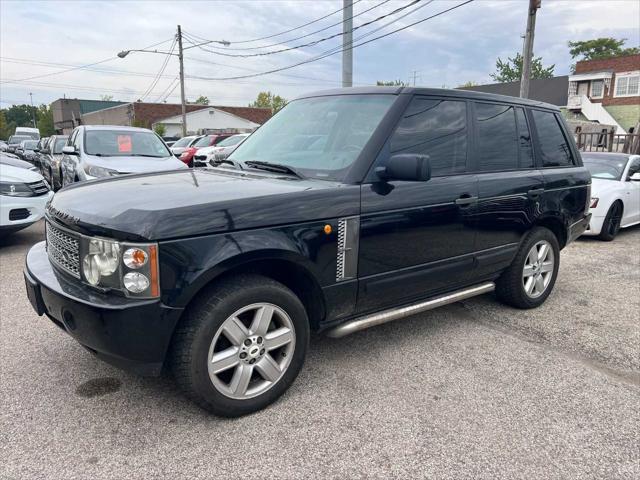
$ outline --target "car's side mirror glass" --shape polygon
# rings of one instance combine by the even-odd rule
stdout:
[[[383,165],[376,168],[375,172],[380,179],[384,181],[394,180],[415,181],[428,181],[431,177],[431,169],[428,155],[414,154],[395,154],[390,157]]]
[[[634,181],[640,181],[640,172],[637,172],[633,174],[629,177],[629,180]]]
[[[71,146],[64,146],[62,150],[62,153],[69,155],[77,155],[77,151],[76,151],[75,147]]]

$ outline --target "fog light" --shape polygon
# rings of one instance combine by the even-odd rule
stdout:
[[[125,288],[129,291],[133,293],[140,293],[148,289],[150,283],[148,278],[144,275],[140,273],[136,272],[130,272],[125,275],[123,279]]]
[[[129,268],[134,269],[138,269],[144,266],[147,262],[148,257],[146,252],[138,248],[130,248],[124,252],[123,259],[124,264]]]

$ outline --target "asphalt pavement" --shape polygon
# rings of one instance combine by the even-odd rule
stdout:
[[[624,231],[613,243],[581,238],[562,252],[560,272],[554,293],[539,310],[519,311],[497,303],[490,294],[339,339],[315,336],[302,374],[280,401],[264,411],[232,421],[211,416],[183,398],[169,377],[156,379],[135,377],[99,361],[45,318],[35,316],[24,293],[22,270],[26,250],[44,236],[41,222],[0,242],[0,479],[103,479],[202,478],[357,479],[361,478],[498,479],[631,479],[640,477],[640,227]]]

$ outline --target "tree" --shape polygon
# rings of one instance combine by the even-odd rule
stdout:
[[[495,81],[502,83],[507,82],[518,81],[522,78],[523,58],[519,52],[514,58],[508,57],[506,62],[499,57],[496,62],[496,72],[490,75]],[[536,79],[553,77],[555,65],[547,67],[542,66],[542,57],[533,57],[531,64],[531,78]]]
[[[111,101],[113,100],[113,96],[111,95],[107,95],[105,94],[100,96],[100,100],[105,101]]]
[[[0,139],[6,140],[12,135],[15,130],[15,124],[8,122],[7,121],[4,109],[0,109]]]
[[[54,126],[53,113],[51,108],[43,103],[38,109],[38,116],[37,126],[40,132],[40,136],[46,137],[50,136],[56,133]]]
[[[160,123],[155,125],[154,130],[159,136],[164,137],[166,132],[166,127],[165,125]]]
[[[35,116],[37,121],[38,111],[36,107],[24,104],[20,105],[14,105],[5,110],[5,116],[7,123],[12,123],[16,126],[33,127],[33,117]]]
[[[458,88],[466,88],[475,86],[479,85],[476,82],[472,81],[467,81],[467,82],[459,86]]]
[[[208,97],[202,95],[196,99],[194,103],[197,104],[205,105],[209,105],[209,101]]]
[[[267,108],[271,109],[272,113],[274,114],[286,105],[288,101],[284,98],[277,95],[274,95],[269,91],[265,92],[260,92],[257,97],[255,101],[249,104],[249,107],[258,108]]]
[[[626,55],[636,54],[640,53],[640,48],[634,47],[622,48],[627,39],[622,39],[618,40],[610,37],[600,37],[600,38],[584,41],[568,41],[569,52],[572,58],[581,61],[597,59],[603,59]],[[575,63],[571,67],[572,72],[575,71]]]
[[[398,79],[399,80],[387,81],[382,81],[378,80],[376,83],[377,86],[404,86],[408,85],[404,82]]]

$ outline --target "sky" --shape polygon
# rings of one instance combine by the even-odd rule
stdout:
[[[186,97],[192,101],[204,94],[214,105],[247,105],[263,90],[291,99],[306,92],[341,87],[341,53],[277,73],[242,79],[216,80],[242,75],[250,75],[296,64],[341,46],[341,36],[309,46],[275,54],[247,58],[227,56],[285,49],[340,33],[341,12],[326,16],[342,7],[342,0],[300,0],[206,1],[196,2],[170,0],[126,1],[36,1],[0,0],[0,107],[30,102],[31,92],[34,104],[48,103],[60,97],[98,99],[106,95],[122,101],[160,101],[179,103],[178,58],[159,54],[133,52],[123,59],[115,55],[122,50],[142,49],[164,41],[153,49],[170,49],[179,23],[186,34],[185,48],[205,40],[225,40],[231,42],[230,47],[214,44],[185,50]],[[394,34],[353,49],[353,86],[372,85],[378,80],[404,80],[422,86],[453,88],[467,82],[490,83],[496,60],[521,53],[527,15],[528,0],[477,0]],[[627,46],[640,46],[640,0],[542,0],[542,8],[538,11],[534,49],[545,65],[555,64],[555,75],[568,74],[571,63],[567,41],[603,37],[628,38]],[[354,39],[364,34],[363,42],[460,4],[465,0],[421,0],[408,8],[354,31]],[[407,5],[413,0],[354,0],[354,28]],[[264,40],[246,42],[299,27],[323,16],[328,17],[302,28]],[[321,29],[325,30],[298,40],[293,39]],[[90,68],[67,70],[99,62]]]

